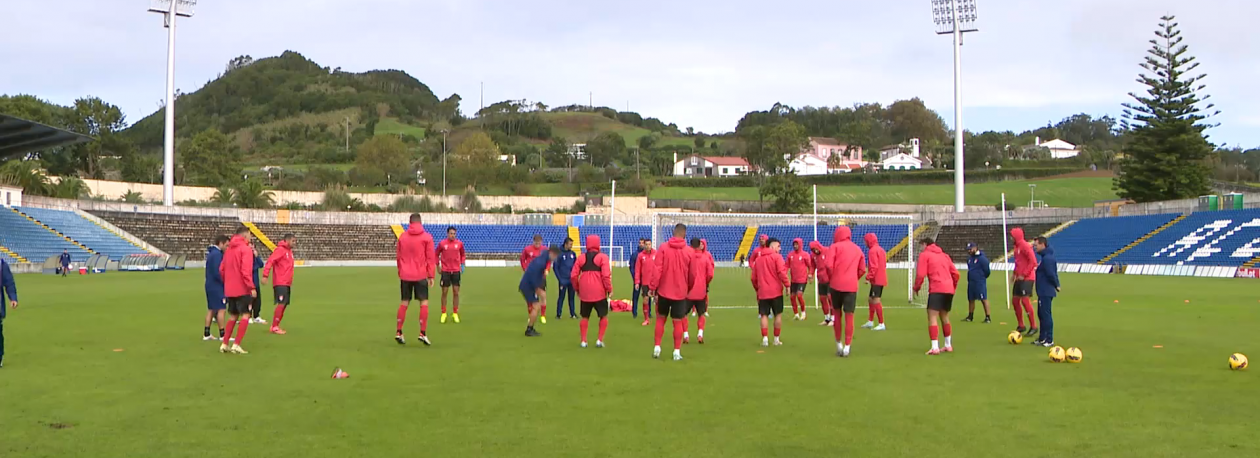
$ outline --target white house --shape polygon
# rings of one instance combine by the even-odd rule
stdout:
[[[721,177],[746,175],[750,168],[749,164],[745,159],[736,157],[723,157],[690,155],[675,161],[673,176],[705,177],[716,176]]]
[[[571,156],[575,159],[581,160],[586,158],[586,144],[572,144],[569,146],[568,153]]]
[[[508,164],[512,166],[517,166],[516,155],[498,155],[499,162]]]
[[[1048,149],[1052,159],[1063,159],[1075,157],[1080,154],[1080,149],[1075,145],[1059,139],[1052,140],[1042,143],[1039,137],[1036,137],[1034,147],[1039,147]]]
[[[0,205],[8,207],[18,207],[22,205],[22,198],[23,188],[0,184]]]
[[[862,148],[841,143],[834,138],[822,137],[809,137],[809,142],[796,157],[784,157],[789,163],[789,169],[798,175],[821,175],[837,173],[847,173],[853,170],[858,170],[865,166],[866,162],[862,160]]]
[[[880,168],[884,170],[915,170],[922,169],[924,165],[924,159],[920,155],[920,140],[917,138],[911,138],[907,143],[896,145],[892,145],[881,148],[880,153]]]

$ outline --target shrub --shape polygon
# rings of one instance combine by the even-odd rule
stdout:
[[[520,182],[516,182],[511,185],[511,190],[512,194],[518,196],[522,196],[531,195],[531,186],[527,183]]]
[[[469,187],[461,197],[460,204],[464,212],[473,213],[480,213],[483,209],[481,203],[474,188]]]

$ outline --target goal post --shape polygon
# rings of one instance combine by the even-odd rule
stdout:
[[[687,226],[687,237],[705,239],[718,267],[715,277],[742,275],[746,277],[733,283],[723,282],[735,286],[747,284],[749,274],[747,257],[763,236],[778,239],[781,243],[780,254],[786,258],[795,239],[801,239],[804,250],[808,251],[810,242],[818,241],[825,247],[831,246],[836,225],[846,225],[852,229],[852,239],[866,255],[868,250],[863,238],[868,234],[874,234],[888,254],[888,270],[889,284],[884,295],[885,307],[909,306],[922,307],[924,303],[914,301],[912,289],[917,246],[913,239],[917,226],[912,215],[884,214],[787,214],[662,212],[653,214],[650,232],[653,245],[657,247],[672,237],[673,226],[681,223]],[[720,294],[711,294],[711,300],[720,299],[713,307],[750,307],[755,305],[751,299],[753,293],[750,288],[734,292],[724,291]],[[812,281],[811,286],[814,305],[818,307],[817,283]],[[870,286],[862,282],[860,298]]]

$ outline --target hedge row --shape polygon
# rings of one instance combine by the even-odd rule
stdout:
[[[949,170],[926,170],[922,171],[906,171],[875,173],[851,173],[807,176],[801,177],[807,184],[828,185],[856,185],[860,184],[875,185],[902,184],[951,184],[954,179],[954,172]],[[1061,168],[1036,168],[993,170],[974,170],[966,172],[966,180],[970,183],[1031,179],[1078,172],[1079,168]],[[735,177],[685,178],[664,178],[659,181],[663,187],[754,187],[758,185],[758,178],[751,176]]]

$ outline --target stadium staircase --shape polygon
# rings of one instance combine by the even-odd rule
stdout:
[[[72,243],[65,238],[42,226],[16,211],[8,211],[0,208],[0,242],[7,251],[16,255],[13,259],[17,261],[19,257],[30,262],[41,263],[50,257],[60,255],[64,250],[70,253],[73,262],[85,261],[91,254],[85,249],[78,245]]]
[[[30,262],[25,258],[3,246],[0,246],[0,254],[2,254],[6,257],[18,263],[25,263]]]
[[[266,247],[270,251],[274,251],[276,246],[275,243],[252,222],[243,222],[242,224],[249,229],[256,239]]]
[[[112,225],[96,216],[79,211],[74,212],[81,218],[95,225],[101,229],[129,243],[133,246],[139,249],[141,253],[160,254],[158,250],[135,236],[124,232],[119,232],[123,230]]]
[[[580,248],[584,243],[584,239],[580,237],[580,232],[578,227],[574,226],[568,226],[568,235],[567,237],[573,241],[572,251],[580,253]],[[602,238],[601,241],[602,244]]]
[[[190,216],[121,212],[93,211],[92,214],[143,240],[171,256],[185,255],[189,261],[204,261],[207,248],[216,236],[232,234],[241,223],[236,219],[205,216]]]
[[[1053,231],[1057,229],[1061,230],[1062,223],[1055,223],[1051,224],[1034,224],[1012,225],[1008,224],[1008,228],[1014,228],[1019,227],[1024,229],[1024,234],[1027,239],[1031,240],[1039,236],[1049,238],[1049,234]],[[1012,249],[1003,256],[994,262],[1008,262],[1014,254],[1014,250]],[[1004,235],[1006,238],[1010,235]]]
[[[922,224],[916,227],[912,235],[904,238],[898,243],[891,248],[887,250],[886,255],[887,259],[893,259],[912,242],[913,244],[915,240],[919,240],[925,234],[932,230],[929,224]]]
[[[73,211],[27,207],[23,207],[19,210],[27,216],[63,235],[68,239],[78,243],[86,248],[89,252],[103,254],[112,260],[117,261],[128,255],[139,254],[153,254],[114,232],[110,231]]]
[[[1079,220],[1070,220],[1048,231],[1041,236],[1048,239],[1052,237],[1056,234],[1066,229],[1076,223]]]
[[[395,236],[395,238],[400,238],[402,233],[404,232],[404,229],[402,225],[398,224],[394,224],[390,226],[390,227]]]
[[[1227,266],[1238,267],[1256,257],[1256,243],[1260,241],[1260,209],[1205,211],[1180,216],[1175,223],[1171,222],[1162,230],[1149,238],[1110,260],[1111,264],[1140,265]]]
[[[739,261],[747,256],[756,240],[758,230],[758,226],[748,226],[746,229],[736,252],[732,258],[733,261]]]
[[[1158,227],[1134,241],[1101,259],[1096,263],[1101,265],[1106,264],[1128,251],[1134,248],[1158,234],[1174,226],[1187,218],[1190,215],[1182,214],[1174,218],[1170,221]]]
[[[10,210],[51,233],[92,254],[98,254],[90,248],[76,240],[42,222],[19,209],[13,206]]]

